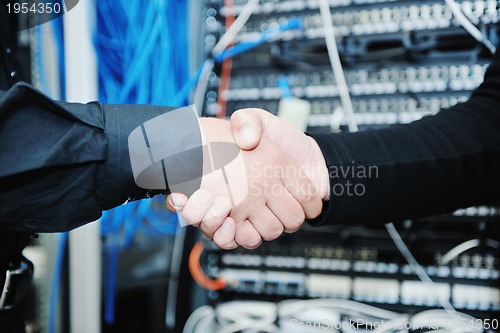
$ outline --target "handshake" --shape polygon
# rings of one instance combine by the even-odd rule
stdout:
[[[200,188],[189,197],[182,193],[174,192],[167,197],[167,206],[169,210],[180,213],[186,222],[201,229],[205,236],[214,240],[217,245],[224,249],[232,249],[240,246],[250,249],[258,247],[264,240],[268,241],[276,239],[284,232],[295,232],[300,228],[306,218],[311,219],[321,214],[323,201],[328,200],[330,188],[327,167],[322,153],[316,141],[282,120],[263,110],[257,109],[245,109],[234,112],[230,121],[210,118],[203,118],[199,120],[204,149],[203,166],[204,170]],[[235,147],[234,158],[227,162],[228,147]],[[226,145],[218,145],[214,143],[226,143]]]

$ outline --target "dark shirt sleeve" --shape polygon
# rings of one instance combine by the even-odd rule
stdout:
[[[171,108],[142,105],[103,105],[95,102],[86,104],[55,102],[27,84],[19,83],[7,91],[0,91],[0,229],[4,229],[32,232],[45,232],[66,231],[100,218],[102,211],[120,205],[128,199],[139,199],[154,193],[137,187],[134,181],[128,150],[128,137],[132,130],[149,119],[167,112]]]
[[[380,130],[369,130],[348,134],[321,134],[309,133],[318,143],[324,155],[330,174],[330,199],[321,215],[309,223],[316,225],[335,223],[378,223],[415,218],[450,212],[456,209],[474,205],[496,203],[500,198],[500,55],[497,51],[495,59],[486,72],[484,81],[467,102],[455,106],[407,125],[394,125]]]

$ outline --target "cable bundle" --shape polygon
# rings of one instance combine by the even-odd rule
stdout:
[[[138,0],[122,0],[116,1],[105,0],[96,2],[98,22],[95,40],[99,63],[100,100],[105,103],[114,103],[168,105],[173,105],[176,96],[188,78],[188,57],[187,0],[156,0],[152,1]]]
[[[99,82],[99,97],[101,102],[108,104],[149,104],[166,106],[182,105],[184,101],[177,101],[176,97],[188,78],[188,16],[187,0],[101,0],[95,2],[97,11],[97,30],[94,38],[98,60]],[[153,209],[153,205],[165,207],[163,198],[130,203],[104,213],[101,222],[101,234],[106,237],[105,251],[107,255],[105,259],[105,321],[110,325],[114,319],[114,304],[118,255],[120,248],[126,248],[131,245],[135,234],[139,232],[151,236],[174,235],[177,227],[177,216],[161,209]]]
[[[480,333],[482,329],[475,318],[463,313],[458,312],[451,314],[444,310],[439,309],[423,311],[413,315],[406,313],[399,313],[353,301],[341,299],[313,299],[309,300],[287,300],[277,303],[258,301],[234,301],[220,304],[215,307],[205,306],[195,310],[187,321],[183,333],[209,333],[213,332],[222,333],[289,332],[309,332],[382,333],[418,331],[423,332],[431,331],[438,332],[463,333],[467,332]]]

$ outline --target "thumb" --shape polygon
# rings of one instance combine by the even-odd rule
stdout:
[[[181,193],[172,193],[168,195],[166,199],[166,203],[167,209],[171,211],[172,212],[181,212],[184,208],[188,200],[187,196]]]
[[[248,109],[242,109],[234,112],[231,117],[231,126],[234,139],[239,147],[244,150],[250,150],[255,148],[259,143],[264,130],[270,121],[271,114],[266,111],[261,109],[250,108]]]

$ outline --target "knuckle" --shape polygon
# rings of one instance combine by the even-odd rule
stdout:
[[[262,236],[262,238],[266,241],[271,241],[276,239],[281,236],[282,232],[283,234],[284,229],[283,225],[280,223],[279,223],[267,233]]]
[[[247,249],[255,249],[260,246],[262,242],[262,238],[259,236],[252,236],[254,237],[250,237],[246,242],[247,243],[241,244],[241,245]]]
[[[289,232],[294,232],[300,229],[304,222],[305,218],[304,214],[301,215],[296,217],[295,217],[289,220],[286,225],[286,230]]]
[[[233,243],[234,245],[234,241],[229,239],[220,238],[216,232],[212,240],[216,243],[216,245],[222,249],[227,250],[234,248]]]
[[[307,205],[313,202],[316,198],[316,196],[310,191],[299,191],[297,200],[303,205]]]
[[[209,226],[204,222],[203,221],[200,225],[200,228],[202,232],[208,239],[212,239],[214,236],[215,230]]]
[[[323,208],[323,204],[321,200],[319,200],[317,204],[311,205],[311,207],[305,212],[307,213],[306,216],[307,218],[311,219],[315,218],[321,214]]]

